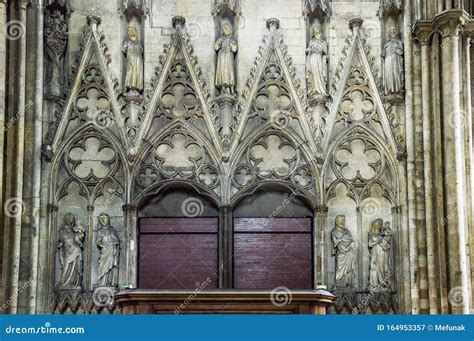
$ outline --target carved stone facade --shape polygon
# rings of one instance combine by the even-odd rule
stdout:
[[[232,288],[232,223],[234,217],[312,217],[313,287],[332,291],[338,297],[331,313],[449,313],[472,312],[471,278],[474,176],[472,138],[470,38],[474,23],[463,9],[450,9],[440,14],[429,1],[349,1],[305,0],[288,2],[237,0],[164,1],[126,0],[117,2],[57,1],[0,5],[0,16],[5,23],[8,8],[25,32],[16,39],[14,30],[0,37],[0,120],[5,130],[1,134],[0,201],[4,206],[1,222],[3,259],[0,292],[6,313],[119,313],[112,297],[117,290],[137,287],[139,220],[154,210],[162,217],[218,216],[222,250],[219,255],[219,288]],[[32,37],[36,51],[27,48],[26,34]],[[5,44],[10,39],[19,40],[17,44]],[[9,82],[2,75],[14,75]]]

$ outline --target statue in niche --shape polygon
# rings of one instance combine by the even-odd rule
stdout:
[[[59,261],[61,268],[61,275],[59,283],[59,289],[81,289],[82,277],[82,252],[85,233],[84,228],[81,223],[76,223],[75,216],[71,213],[66,213],[63,219],[63,225],[59,232],[58,244],[57,246],[59,250]]]
[[[63,14],[58,10],[56,10],[47,16],[45,27],[45,50],[47,58],[50,62],[46,64],[47,85],[46,86],[46,97],[50,99],[57,100],[63,98],[63,83],[65,71],[64,70],[64,54],[67,46],[68,34],[68,28],[66,20]]]
[[[345,226],[346,217],[343,215],[337,215],[335,222],[335,227],[331,233],[331,238],[333,245],[333,256],[335,256],[336,265],[334,289],[354,289],[355,273],[355,244],[350,232]]]
[[[215,43],[214,47],[217,52],[217,61],[215,81],[215,85],[220,95],[234,95],[235,93],[234,57],[234,56],[238,49],[236,41],[232,37],[232,25],[228,19],[223,19],[221,23],[221,35]]]
[[[120,241],[115,229],[110,224],[110,218],[108,214],[103,213],[98,216],[99,226],[97,233],[96,244],[100,252],[100,255],[98,261],[98,278],[97,285],[100,286],[115,287],[118,283],[118,269],[119,257]]]
[[[400,94],[403,90],[404,83],[403,74],[403,44],[401,40],[397,38],[398,33],[395,27],[391,27],[389,30],[389,40],[385,44],[382,51],[383,65],[383,81],[384,93],[385,95],[396,94]]]
[[[306,60],[306,73],[309,96],[323,97],[327,97],[327,57],[328,47],[326,41],[322,39],[322,31],[321,24],[316,21],[312,28],[313,32],[313,36],[310,41],[306,50],[307,57]]]
[[[369,291],[379,292],[384,291],[390,291],[392,273],[390,252],[391,252],[392,239],[390,223],[388,222],[383,223],[383,219],[376,219],[372,224],[368,236],[368,245],[370,252],[369,284],[368,287]]]
[[[143,89],[143,46],[139,40],[138,33],[136,27],[130,25],[128,28],[128,37],[127,41],[123,45],[122,51],[125,55],[127,60],[126,76],[125,81],[125,91],[129,94],[134,94],[134,95],[142,93]]]

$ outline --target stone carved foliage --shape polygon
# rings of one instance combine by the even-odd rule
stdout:
[[[64,54],[67,46],[68,36],[68,25],[64,14],[59,10],[55,10],[51,12],[47,12],[45,27],[45,50],[48,60],[46,76],[47,75],[46,97],[53,100],[62,100],[64,95]]]

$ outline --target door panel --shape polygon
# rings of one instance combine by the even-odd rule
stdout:
[[[138,284],[140,288],[155,289],[196,289],[196,283],[201,283],[210,278],[211,282],[205,287],[209,289],[218,288],[218,222],[217,218],[142,218],[140,222],[139,261],[139,279]]]
[[[291,289],[312,289],[312,237],[311,232],[312,222],[311,218],[275,218],[271,219],[259,218],[240,218],[234,220],[234,287],[240,289],[272,289],[278,286],[285,286]]]

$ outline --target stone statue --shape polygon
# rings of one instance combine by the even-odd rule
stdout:
[[[327,57],[328,47],[326,41],[321,38],[322,33],[321,30],[321,26],[318,22],[313,25],[313,37],[310,41],[306,50],[307,57],[306,60],[306,74],[309,94],[323,97],[327,96]]]
[[[46,85],[47,83],[45,94],[48,99],[58,100],[63,98],[64,62],[64,54],[67,46],[68,34],[68,28],[66,20],[63,14],[58,10],[48,14],[45,25],[45,50],[47,58],[49,61],[46,65]]]
[[[350,232],[345,226],[346,217],[343,215],[337,215],[335,222],[335,227],[331,233],[331,238],[333,245],[333,256],[335,256],[336,266],[335,280],[334,289],[351,289],[354,287],[355,273],[355,244]]]
[[[108,214],[103,213],[98,216],[99,226],[97,233],[96,244],[100,252],[98,263],[98,278],[97,285],[111,287],[118,285],[118,270],[119,256],[120,242],[117,234],[114,228],[110,224],[110,218]]]
[[[235,91],[234,59],[234,55],[237,51],[237,43],[232,37],[232,25],[228,19],[222,19],[221,26],[222,33],[219,39],[215,43],[214,47],[217,52],[217,61],[215,81],[215,85],[219,92],[219,94],[234,95]]]
[[[404,72],[403,61],[403,42],[397,38],[398,32],[393,26],[389,31],[389,40],[385,44],[382,51],[383,65],[383,86],[385,95],[396,94],[400,94],[403,90],[403,83],[404,81],[403,76]]]
[[[134,26],[130,25],[128,28],[128,40],[124,44],[122,50],[126,56],[127,60],[127,64],[125,84],[125,91],[133,93],[141,93],[143,90],[143,48],[142,44],[138,40],[138,35],[137,30]]]
[[[390,222],[383,223],[382,219],[376,219],[372,224],[371,228],[368,235],[368,245],[370,252],[369,284],[368,287],[369,291],[375,291],[377,292],[390,290],[392,272],[391,265],[390,252],[392,241]]]
[[[59,284],[59,289],[81,289],[82,277],[82,251],[85,234],[83,226],[80,223],[76,224],[75,216],[71,213],[66,213],[63,219],[63,225],[59,232],[58,244],[57,246],[59,250],[59,261],[61,268],[61,276]]]

